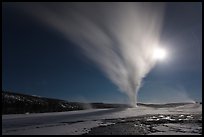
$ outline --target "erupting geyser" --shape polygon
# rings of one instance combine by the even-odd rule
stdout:
[[[130,105],[134,107],[137,101],[137,94],[142,80],[154,65],[156,61],[152,56],[152,51],[157,48],[159,43],[160,31],[162,25],[163,3],[138,3],[140,2],[132,3],[129,2],[125,3],[96,3],[24,3],[19,4],[22,8],[53,28],[60,32],[66,37],[77,45],[88,58],[98,65],[98,66],[114,84],[118,86],[120,91],[125,93],[129,97]],[[164,58],[165,54],[161,51],[157,51],[156,58]]]

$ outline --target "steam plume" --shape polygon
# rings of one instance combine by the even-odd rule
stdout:
[[[98,65],[99,69],[101,69],[112,82],[119,87],[120,91],[125,93],[130,98],[130,105],[135,106],[137,101],[137,94],[141,84],[142,80],[155,64],[155,60],[152,59],[152,50],[158,46],[160,31],[162,25],[163,3],[45,3],[20,3],[20,7],[51,27],[59,31],[67,38],[76,44],[88,58]]]

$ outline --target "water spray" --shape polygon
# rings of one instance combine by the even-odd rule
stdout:
[[[156,61],[152,54],[154,50],[158,48],[161,28],[162,26],[163,3],[159,3],[137,2],[133,3],[129,2],[125,3],[105,3],[107,2],[100,3],[96,3],[91,3],[21,3],[18,5],[28,13],[36,17],[44,23],[55,29],[77,45],[83,54],[97,65],[100,70],[118,87],[120,91],[126,94],[129,98],[129,104],[133,107],[135,107],[137,102],[137,96],[142,80],[153,67],[155,65]],[[158,58],[162,58],[166,55],[162,52],[158,50],[155,56]]]

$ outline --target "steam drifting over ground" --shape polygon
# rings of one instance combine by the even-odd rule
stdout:
[[[137,99],[137,94],[141,84],[142,80],[154,65],[156,61],[152,57],[154,49],[159,45],[159,37],[162,24],[163,4],[161,3],[45,3],[19,3],[19,7],[27,13],[35,17],[39,20],[60,32],[69,40],[75,43],[84,54],[91,60],[98,65],[98,66],[115,85],[117,85],[121,92],[123,92],[129,97],[131,106],[135,106]]]

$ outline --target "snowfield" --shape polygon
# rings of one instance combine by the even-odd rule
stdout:
[[[92,128],[102,126],[106,126],[114,124],[110,122],[105,124],[103,120],[112,119],[126,118],[140,116],[159,114],[161,119],[171,119],[168,117],[162,116],[169,114],[173,115],[177,114],[181,114],[180,117],[184,114],[189,114],[188,118],[190,119],[192,114],[202,114],[202,104],[188,104],[183,106],[175,107],[157,108],[140,106],[136,108],[124,108],[102,109],[93,109],[76,111],[48,113],[28,114],[3,115],[2,116],[2,134],[5,135],[43,135],[41,134],[48,135],[78,135],[88,133]],[[154,129],[160,129],[165,131],[170,134],[176,134],[175,132],[169,131],[167,127],[158,126]],[[162,132],[158,132],[158,134],[165,134],[163,131]],[[156,134],[155,132],[151,134]],[[174,125],[169,124],[172,126]]]

